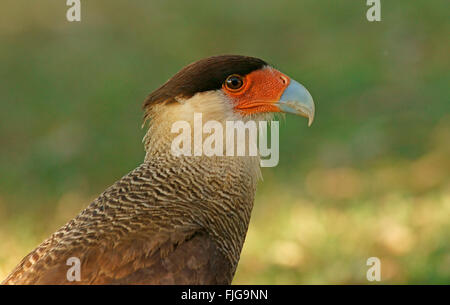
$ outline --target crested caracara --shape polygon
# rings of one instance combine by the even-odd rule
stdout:
[[[194,113],[201,113],[204,121],[213,120],[222,123],[229,121],[263,120],[273,113],[286,112],[307,117],[311,124],[314,114],[314,104],[310,94],[302,85],[270,66],[263,60],[245,56],[226,55],[207,58],[188,65],[147,97],[144,104],[145,117],[149,127],[144,140],[146,155],[142,164],[108,188],[83,211],[53,234],[24,258],[2,284],[230,284],[237,266],[249,223],[257,182],[260,176],[259,156],[199,156],[173,155],[171,144],[176,134],[171,132],[172,123],[180,120],[192,123]],[[69,278],[70,258],[76,258],[79,262],[78,278]]]

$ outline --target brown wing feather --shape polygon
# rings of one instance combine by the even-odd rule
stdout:
[[[13,273],[7,278],[3,284],[99,284],[230,284],[232,279],[231,267],[228,261],[218,250],[216,244],[206,233],[200,232],[185,234],[184,240],[175,241],[168,239],[160,245],[158,249],[151,249],[152,245],[140,238],[136,238],[124,240],[111,249],[102,249],[96,248],[87,250],[83,253],[76,249],[72,250],[60,255],[57,259],[52,261],[50,266],[45,268],[45,254],[42,263],[38,262],[32,272],[25,272],[18,277]],[[81,262],[81,281],[67,281],[67,273],[70,267],[66,264],[66,260],[70,257],[79,257]],[[27,261],[33,252],[23,260]]]

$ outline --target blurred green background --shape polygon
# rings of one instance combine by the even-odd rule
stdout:
[[[280,125],[280,162],[277,167],[263,169],[264,181],[260,183],[249,230],[234,284],[317,284],[368,283],[366,260],[373,256],[381,258],[382,283],[450,283],[450,28],[448,0],[382,1],[382,22],[368,22],[366,1],[345,0],[265,1],[92,1],[82,0],[81,22],[67,23],[65,1],[43,0],[2,0],[0,14],[0,280],[34,247],[75,215],[108,186],[141,163],[144,156],[141,104],[146,96],[186,64],[207,56],[229,53],[248,55],[262,58],[305,85],[316,100],[316,120],[310,129],[305,120],[289,116]]]

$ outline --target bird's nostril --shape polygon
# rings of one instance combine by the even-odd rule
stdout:
[[[286,85],[288,82],[287,78],[284,76],[280,76],[280,78],[283,84]]]

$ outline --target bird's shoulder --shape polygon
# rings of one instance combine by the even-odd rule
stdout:
[[[229,284],[232,279],[232,269],[228,260],[221,254],[212,238],[205,232],[198,231],[173,234],[166,236],[157,234],[151,239],[135,236],[120,240],[108,247],[74,248],[60,253],[51,251],[33,268],[14,273],[5,280],[4,284],[159,284]],[[74,257],[79,263],[78,271],[72,270]],[[79,272],[79,280],[70,279],[74,272]],[[32,252],[26,259],[31,259],[35,253]]]
[[[79,259],[83,278],[81,283],[165,283],[178,282],[192,275],[202,282],[205,276],[214,272],[201,273],[215,265],[228,269],[228,263],[219,252],[215,243],[205,231],[189,217],[185,217],[185,210],[178,209],[180,197],[174,195],[183,190],[183,181],[176,181],[180,167],[159,167],[157,162],[143,164],[123,177],[106,190],[85,209],[26,256],[3,283],[40,283],[44,284],[68,283],[66,275],[68,269],[67,260],[72,257]],[[222,270],[220,277],[227,273]],[[217,282],[225,283],[223,279]]]

